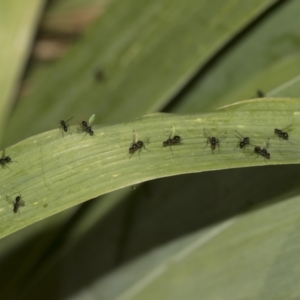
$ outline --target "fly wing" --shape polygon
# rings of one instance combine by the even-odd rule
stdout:
[[[236,129],[235,132],[239,135],[237,136],[239,139],[241,139],[239,138],[244,139],[244,135],[243,137]],[[239,136],[240,137],[238,137],[238,136]]]
[[[263,148],[264,149],[266,149],[270,147],[270,139],[269,137],[265,143],[264,141]]]
[[[21,199],[19,202],[19,206],[21,207],[25,206],[25,202]]]
[[[217,137],[220,138],[226,134],[226,131],[225,131],[220,135]]]
[[[133,143],[137,143],[138,141],[138,134],[134,129],[133,131]]]
[[[206,129],[204,127],[204,136],[208,138],[210,138],[210,135]]]
[[[169,136],[170,140],[171,138],[172,140],[175,135],[175,128],[172,124]]]
[[[286,131],[289,131],[293,124],[291,124],[287,126],[282,129],[280,130],[284,132]]]
[[[74,116],[70,118],[66,121],[64,122],[66,123],[73,119],[74,117]]]
[[[93,126],[92,125],[95,119],[95,114],[94,114],[89,118],[88,122],[89,126]]]

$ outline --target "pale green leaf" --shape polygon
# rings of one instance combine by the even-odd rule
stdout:
[[[180,100],[177,107],[181,112],[186,113],[193,111],[200,111],[204,109],[211,109],[242,100],[256,97],[257,90],[261,90],[269,96],[277,96],[274,94],[268,94],[271,90],[275,89],[282,84],[291,80],[299,75],[299,49],[300,43],[298,37],[298,21],[297,17],[300,11],[300,1],[282,1],[277,6],[277,8],[264,18],[257,22],[238,40],[220,57],[215,60],[207,71],[199,75]],[[295,97],[295,94],[281,93],[278,97]]]
[[[34,0],[28,0],[25,5],[21,5],[21,3],[17,1],[0,1],[0,43],[1,47],[0,56],[0,64],[1,68],[0,77],[0,144],[2,139],[2,135],[4,130],[4,125],[7,121],[9,113],[12,107],[12,99],[16,96],[20,77],[29,55],[30,48],[35,32],[35,28],[43,7],[44,5],[44,1]]]
[[[148,115],[134,121],[112,126],[94,127],[95,137],[76,132],[76,128],[72,126],[72,133],[63,135],[58,129],[29,138],[7,149],[6,153],[15,161],[1,171],[1,185],[3,189],[0,208],[3,214],[0,235],[4,236],[37,221],[87,200],[120,188],[156,178],[188,173],[259,165],[296,163],[300,162],[296,140],[299,115],[299,100],[295,99],[267,99],[248,101],[228,107],[213,113],[194,115],[176,115],[158,114]],[[253,144],[264,147],[268,137],[274,137],[268,143],[271,160],[253,155],[253,145],[246,151],[235,149],[238,141],[235,135],[235,129],[250,137]],[[205,148],[206,138],[203,134],[204,127],[215,136],[226,131],[226,138],[220,140],[220,154],[217,148],[213,154],[209,146]],[[162,142],[168,138],[167,131],[172,125],[176,127],[177,133],[183,138],[183,143],[170,149],[162,147]],[[19,217],[13,216],[12,207],[5,202],[6,195],[14,197],[20,193],[27,205],[21,209],[22,213]],[[128,149],[132,140],[132,130],[139,132],[139,140],[145,141],[146,149],[129,157]],[[281,141],[273,135],[274,127],[283,128],[292,122],[291,142]]]
[[[299,250],[299,212],[300,197],[296,196],[280,203],[233,218],[213,227],[185,237],[160,248],[125,266],[106,277],[90,285],[80,293],[70,299],[83,299],[92,294],[101,299],[129,300],[148,299],[237,299],[298,299],[300,295],[299,282],[300,275]]]
[[[272,1],[218,1],[178,0],[152,1],[143,2],[135,0],[115,1],[75,46],[66,57],[57,63],[36,72],[27,81],[28,93],[22,98],[7,126],[5,146],[14,143],[29,136],[52,128],[56,120],[74,115],[78,118],[86,118],[95,112],[99,123],[118,123],[143,114],[159,110],[167,104],[170,100],[190,79],[197,70],[207,62],[213,54],[218,52],[230,39],[255,17],[272,4]],[[103,80],[97,80],[95,72],[103,72]],[[26,123],[26,127],[19,125]]]
[[[297,97],[300,93],[300,75],[299,75],[285,82],[283,82],[277,87],[272,90],[268,93],[270,96],[281,97],[282,95],[286,95],[289,97]]]

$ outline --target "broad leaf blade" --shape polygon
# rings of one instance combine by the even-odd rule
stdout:
[[[181,299],[185,297],[189,299],[242,299],[296,299],[300,297],[299,282],[300,275],[298,255],[299,233],[299,208],[300,200],[298,196],[262,209],[229,220],[212,228],[197,233],[181,239],[159,249],[107,276],[104,280],[100,280],[81,293],[82,296],[87,296],[92,288],[94,294],[103,299],[133,300],[138,299]]]
[[[11,110],[13,97],[15,97],[18,89],[18,81],[28,58],[31,42],[35,32],[35,27],[43,6],[44,1],[32,0],[28,0],[25,5],[20,5],[20,3],[15,1],[1,1],[0,6],[0,42],[1,46],[0,57],[1,72],[0,73],[0,137],[2,137],[4,126],[8,118],[9,111]]]
[[[284,2],[280,2],[275,11],[264,18],[243,35],[242,39],[231,46],[230,51],[226,51],[203,75],[199,77],[185,94],[183,99],[179,103],[177,109],[184,113],[188,113],[192,111],[198,111],[216,108],[228,104],[245,99],[254,98],[258,89],[261,90],[269,96],[276,96],[273,94],[268,95],[268,92],[276,88],[283,83],[290,80],[299,75],[299,71],[297,67],[299,63],[299,57],[298,53],[299,45],[299,41],[293,37],[298,35],[298,24],[297,17],[300,11],[300,2],[296,1]],[[279,97],[289,97],[294,95],[281,93]]]
[[[248,101],[231,106],[210,114],[181,116],[162,114],[149,115],[128,123],[99,128],[95,128],[95,136],[76,133],[76,128],[72,128],[73,133],[63,137],[58,130],[50,131],[28,139],[6,150],[15,162],[10,164],[11,170],[3,168],[2,172],[1,183],[3,191],[1,206],[4,214],[1,220],[2,236],[49,216],[87,200],[120,188],[156,178],[188,173],[259,165],[300,163],[297,146],[286,141],[282,142],[276,136],[269,142],[270,146],[271,159],[267,161],[262,158],[253,156],[253,148],[246,151],[234,151],[237,141],[235,134],[236,129],[246,132],[257,145],[263,147],[267,137],[273,134],[275,118],[278,124],[283,126],[293,119],[293,130],[291,136],[291,140],[297,136],[298,130],[296,126],[299,118],[299,100],[295,99],[267,99]],[[26,202],[26,207],[22,208],[22,214],[12,222],[12,208],[4,201],[5,195],[16,195],[19,191]],[[206,144],[206,138],[203,134],[204,127],[208,129],[215,135],[227,130],[226,139],[220,142],[221,147],[220,154],[216,148],[214,155],[209,147],[204,148]],[[145,142],[150,139],[149,145],[140,154],[136,153],[129,159],[128,151],[131,141],[133,128],[139,132],[139,139]],[[175,126],[177,132],[183,139],[183,145],[173,146],[173,155],[169,148],[162,148],[162,142],[169,137],[164,131],[169,129],[171,125]]]
[[[99,122],[114,123],[121,122],[148,112],[160,109],[175,95],[197,70],[235,34],[257,14],[267,7],[273,1],[259,1],[243,2],[230,0],[226,2],[219,0],[212,5],[211,1],[188,0],[190,1],[172,0],[143,2],[135,0],[113,2],[108,10],[72,50],[66,58],[48,68],[37,72],[28,82],[30,93],[22,99],[7,127],[6,144],[10,144],[28,136],[52,128],[55,121],[73,115],[83,118],[95,112]],[[104,79],[99,82],[95,77],[96,70],[104,73]],[[27,123],[26,129],[19,124]],[[222,13],[216,14],[216,9]]]

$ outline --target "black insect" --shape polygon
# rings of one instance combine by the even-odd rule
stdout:
[[[70,126],[68,123],[70,120],[74,118],[75,117],[72,117],[67,120],[68,121],[60,120],[59,124],[60,122],[60,127],[64,132],[68,132],[68,130]]]
[[[0,165],[3,167],[7,166],[8,163],[12,162],[11,158],[9,157],[11,156],[6,156],[5,154],[5,150],[3,150],[2,153],[2,155],[0,159]]]
[[[268,149],[262,148],[260,154],[262,156],[265,158],[270,159],[271,155],[270,154],[267,150]]]
[[[289,138],[289,137],[288,133],[283,131],[279,129],[276,129],[275,127],[274,132],[279,138],[285,139],[283,140],[288,140]]]
[[[105,75],[104,73],[101,69],[97,69],[94,73],[94,77],[96,81],[101,82],[105,80]]]
[[[266,148],[262,148],[258,146],[255,146],[253,154],[254,153],[258,155],[262,155],[261,156],[267,159],[270,159],[271,155],[270,154],[267,150]]]
[[[91,126],[90,127],[86,121],[82,121],[80,125],[81,125],[81,128],[83,132],[85,132],[91,136],[95,135],[94,134],[94,133]]]
[[[169,139],[163,142],[163,147],[171,146],[173,145],[180,144],[181,141],[181,137],[179,136],[174,136],[173,138],[169,138]]]
[[[137,151],[139,151],[139,155],[142,149],[143,148],[147,150],[145,147],[144,143],[143,141],[139,141],[138,138],[138,134],[134,129],[133,134],[133,141],[129,149],[130,158],[129,156],[130,159],[132,155]]]
[[[257,90],[257,97],[261,98],[265,97],[265,95],[261,90]]]
[[[171,152],[172,150],[172,145],[179,145],[181,142],[181,137],[177,135],[175,135],[175,129],[173,125],[171,128],[171,129],[169,137],[166,141],[163,142],[163,147],[171,146],[170,147]],[[172,153],[173,155],[173,152]]]
[[[220,136],[216,137],[210,136],[210,134],[206,131],[208,130],[204,129],[204,135],[207,137],[206,146],[203,148],[207,147],[208,144],[210,144],[212,153],[214,154],[214,150],[215,150],[217,146],[219,151],[220,143],[220,137],[222,137],[225,133],[226,135],[226,131],[221,134]]]
[[[274,130],[274,134],[278,136],[279,138],[280,139],[287,140],[288,142],[289,138],[289,134],[285,131],[293,125],[291,123],[290,125],[282,129],[279,129],[275,128]]]
[[[252,154],[254,153],[263,157],[266,159],[270,159],[271,157],[270,153],[267,151],[268,145],[269,147],[269,143],[270,137],[267,142],[262,148],[259,146],[255,146],[254,150]]]
[[[236,148],[239,147],[240,149],[244,149],[248,146],[250,145],[250,139],[249,137],[245,137],[241,135],[238,131],[235,132],[239,135],[237,136],[236,136],[239,140],[239,141]]]
[[[66,121],[62,120],[60,120],[60,130],[61,128],[64,132],[68,132],[69,126],[70,125],[66,122],[68,122],[75,117],[72,117]]]
[[[90,117],[88,122],[84,121],[83,121],[80,123],[82,132],[85,132],[91,136],[95,135],[94,134],[93,130],[92,129],[92,124],[95,118],[95,114],[94,114]]]
[[[19,211],[19,208],[25,206],[25,202],[22,200],[21,196],[17,196],[14,201],[8,198],[10,197],[6,196],[7,202],[13,205],[13,212],[16,213]]]

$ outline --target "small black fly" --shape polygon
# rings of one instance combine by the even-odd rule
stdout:
[[[66,121],[62,120],[60,120],[60,126],[59,128],[64,132],[68,132],[69,127],[70,125],[68,123],[70,120],[74,118],[75,117],[72,117]]]
[[[265,97],[265,95],[261,90],[257,90],[257,97],[261,98]]]
[[[220,136],[216,137],[210,135],[204,127],[204,134],[207,138],[206,145],[204,148],[207,147],[208,144],[210,144],[212,153],[214,154],[214,152],[216,148],[217,146],[219,151],[220,143],[220,139],[225,133],[226,135],[226,131],[223,132]]]
[[[3,168],[7,166],[8,167],[7,165],[12,162],[11,158],[10,156],[6,156],[5,154],[5,150],[3,150],[2,153],[2,155],[0,159],[0,164],[2,167]]]
[[[16,213],[19,211],[19,208],[25,206],[25,202],[22,200],[21,196],[17,196],[14,201],[12,200],[7,196],[6,195],[6,199],[8,203],[13,205],[13,212]]]
[[[89,121],[88,122],[84,121],[82,121],[80,125],[81,125],[81,130],[82,132],[86,132],[86,134],[90,134],[88,135],[92,136],[94,135],[94,131],[92,129],[92,123],[93,123],[95,118],[95,114],[93,114],[89,119]]]
[[[174,126],[171,126],[171,130],[169,136],[169,138],[165,141],[163,143],[163,147],[171,146],[170,147],[171,152],[172,150],[172,154],[173,154],[172,147],[172,145],[179,145],[181,142],[181,137],[177,135],[175,135],[175,130]]]
[[[237,144],[236,148],[239,147],[241,149],[246,149],[246,146],[247,148],[250,144],[250,139],[249,137],[245,137],[241,135],[238,131],[235,132],[239,135],[237,136],[236,134],[236,136],[239,140],[238,144]]]
[[[282,129],[278,129],[276,127],[274,130],[274,134],[278,136],[280,140],[281,139],[289,141],[289,134],[285,131],[288,129],[293,125],[291,124],[286,127]]]
[[[139,151],[139,155],[142,149],[143,148],[147,150],[144,144],[144,142],[139,140],[138,138],[138,134],[134,129],[133,132],[133,141],[129,149],[130,158],[129,156],[130,159],[132,155],[137,151]]]
[[[105,75],[102,69],[97,69],[94,73],[94,77],[97,82],[103,82],[105,79]]]
[[[267,150],[267,149],[269,145],[269,138],[266,144],[265,142],[265,144],[262,148],[259,146],[255,146],[254,150],[252,154],[254,153],[263,157],[266,159],[270,159],[271,157],[270,153]]]

